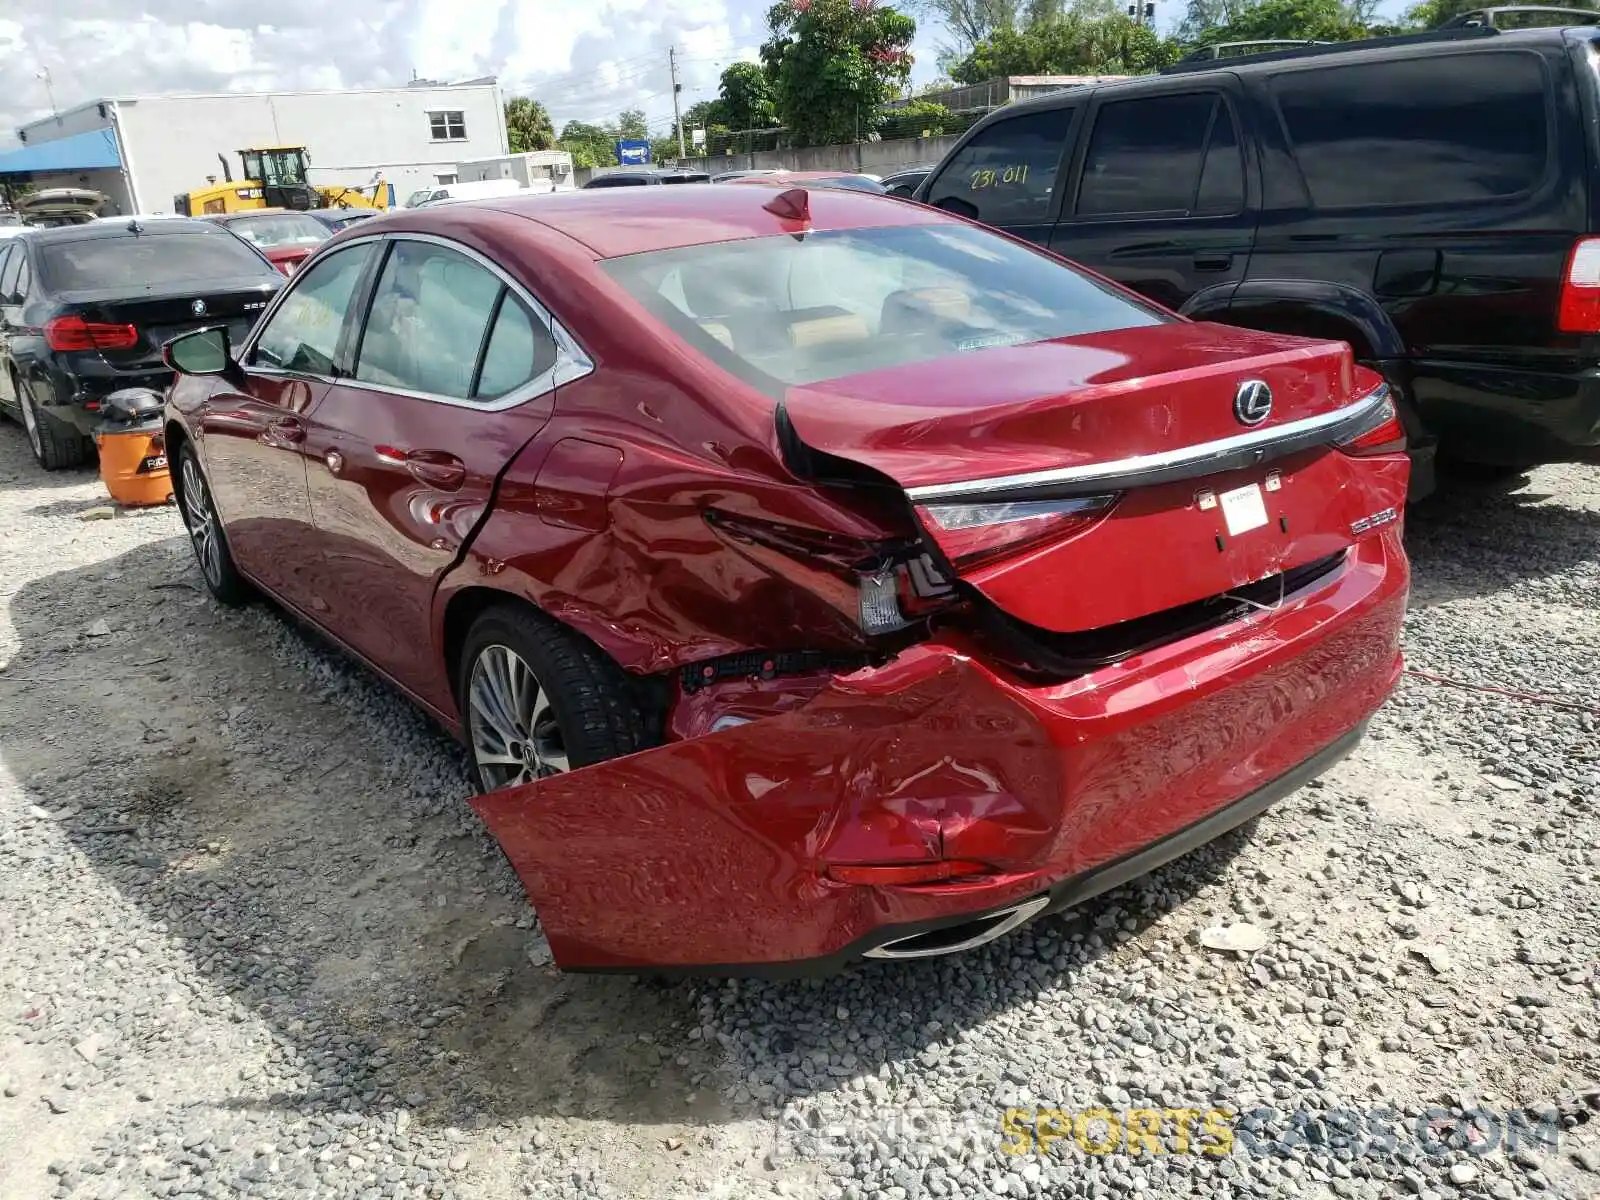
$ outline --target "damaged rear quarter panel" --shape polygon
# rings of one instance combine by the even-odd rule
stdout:
[[[741,394],[708,402],[690,386],[709,387],[713,380],[682,380],[664,362],[647,371],[605,371],[561,387],[550,423],[511,461],[499,483],[493,509],[463,561],[441,585],[437,610],[441,621],[452,596],[465,587],[491,587],[522,597],[591,640],[628,671],[651,674],[720,655],[753,650],[823,650],[860,648],[855,590],[836,562],[807,561],[718,528],[708,513],[792,528],[833,540],[852,553],[906,531],[863,505],[846,507],[791,477],[778,458],[770,401],[760,398],[765,414]],[[763,436],[747,431],[764,416],[768,426]]]
[[[938,888],[868,888],[832,883],[819,873],[820,864],[917,862],[940,858],[944,841],[982,821],[1006,830],[988,848],[1023,859],[1046,846],[1060,813],[1033,811],[1022,797],[1063,795],[1058,758],[1048,739],[1023,708],[995,690],[964,655],[918,647],[886,667],[837,678],[804,709],[478,798],[472,804],[501,844],[534,902],[558,963],[568,969],[634,965],[709,966],[816,958],[883,925],[945,915],[949,909]],[[1016,899],[1034,885],[1019,878]],[[1007,899],[1003,880],[993,896]]]

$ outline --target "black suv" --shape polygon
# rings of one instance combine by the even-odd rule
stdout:
[[[1600,48],[1600,32],[1591,27],[1504,31],[1482,26],[1179,65],[1158,76],[1076,89],[1001,109],[977,124],[918,188],[916,199],[1005,229],[1086,265],[1190,317],[1265,330],[1344,340],[1397,386],[1415,455],[1414,493],[1432,490],[1432,449],[1492,476],[1551,461],[1600,461],[1600,236]]]

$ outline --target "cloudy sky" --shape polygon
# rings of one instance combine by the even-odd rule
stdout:
[[[13,144],[16,125],[51,112],[50,92],[61,110],[101,96],[397,85],[416,75],[447,80],[495,73],[510,93],[524,92],[545,100],[557,120],[612,120],[623,107],[642,107],[655,131],[670,128],[672,107],[666,50],[678,47],[687,104],[714,95],[717,77],[729,62],[755,57],[770,0],[352,0],[51,0],[0,6],[0,146]],[[936,75],[935,48],[943,33],[925,23],[916,43],[918,81]]]

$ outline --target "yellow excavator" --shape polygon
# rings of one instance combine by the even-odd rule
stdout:
[[[174,197],[174,211],[180,215],[195,216],[270,207],[297,210],[331,208],[388,209],[388,188],[380,171],[366,187],[310,184],[307,179],[309,156],[305,146],[252,148],[238,151],[243,167],[243,178],[234,181],[226,156],[219,154],[224,180]]]

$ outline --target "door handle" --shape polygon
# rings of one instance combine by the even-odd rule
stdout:
[[[270,424],[269,428],[274,435],[283,441],[297,444],[304,441],[306,434],[305,426],[299,419],[291,416],[275,418]]]
[[[1224,252],[1196,252],[1192,257],[1193,264],[1196,270],[1207,271],[1221,271],[1231,269],[1233,258],[1232,253]]]
[[[467,474],[465,464],[454,455],[444,451],[432,450],[414,450],[406,453],[404,460],[407,470],[420,482],[445,491],[456,491],[464,484]]]

